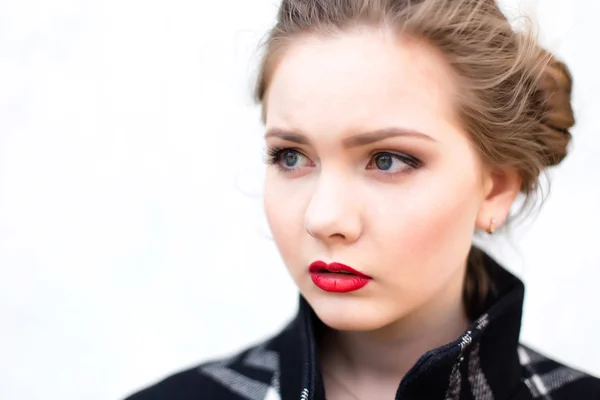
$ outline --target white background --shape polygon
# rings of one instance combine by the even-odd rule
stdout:
[[[275,19],[277,0],[176,1],[120,0],[0,0],[0,399],[117,399],[184,367],[238,350],[279,330],[295,312],[296,291],[270,239],[262,208],[263,152],[258,110],[249,97],[258,41]],[[553,172],[553,192],[535,222],[513,228],[512,237],[485,241],[485,247],[528,283],[522,339],[557,359],[600,376],[600,289],[600,171],[597,160],[600,149],[600,50],[600,2],[593,0],[522,2],[524,11],[536,15],[544,43],[568,62],[575,79],[574,104],[578,119],[571,156]],[[506,10],[515,10],[516,1],[506,1]]]

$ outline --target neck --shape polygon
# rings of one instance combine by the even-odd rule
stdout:
[[[325,375],[331,375],[357,382],[390,380],[390,385],[397,385],[400,380],[425,352],[456,340],[470,325],[462,299],[462,279],[457,279],[431,301],[412,313],[388,325],[373,331],[342,331],[327,329],[320,343],[321,364]]]

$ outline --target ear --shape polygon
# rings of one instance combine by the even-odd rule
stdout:
[[[507,218],[510,208],[520,191],[522,183],[521,177],[515,170],[490,169],[484,173],[483,182],[483,199],[476,221],[476,227],[485,231],[490,227],[491,220],[495,218],[495,228],[500,227]]]

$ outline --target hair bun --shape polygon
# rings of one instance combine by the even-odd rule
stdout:
[[[559,61],[551,54],[544,51],[548,61],[538,85],[538,92],[540,96],[542,112],[541,119],[541,142],[546,166],[553,166],[558,164],[566,157],[571,137],[569,130],[575,123],[573,110],[571,105],[572,77],[567,67],[563,62]]]

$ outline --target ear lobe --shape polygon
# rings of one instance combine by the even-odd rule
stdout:
[[[483,230],[487,230],[492,219],[495,218],[495,228],[501,226],[507,215],[521,188],[522,180],[520,176],[516,171],[495,169],[489,172],[484,181],[484,197],[477,219],[477,227]]]

